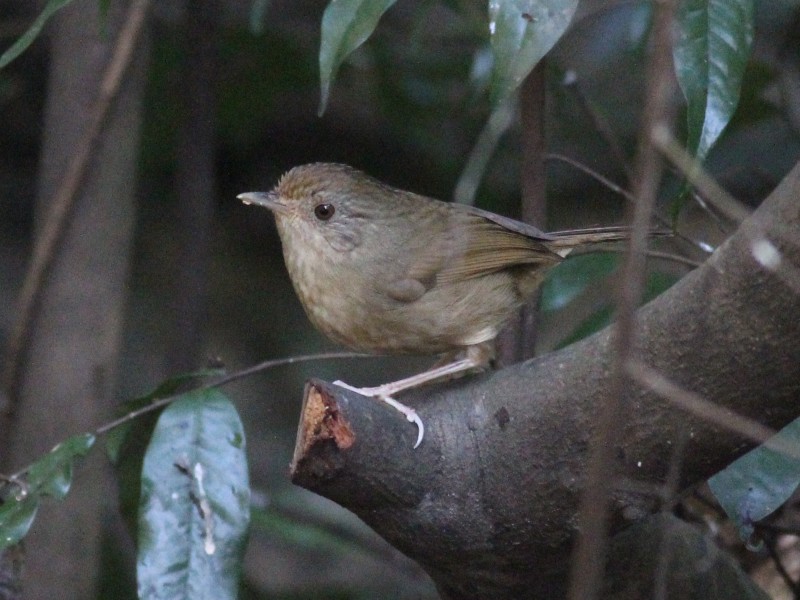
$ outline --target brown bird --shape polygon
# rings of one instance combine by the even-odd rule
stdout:
[[[421,374],[373,388],[355,388],[341,382],[335,383],[364,395],[378,397],[399,410],[419,428],[417,448],[424,434],[424,425],[413,409],[398,402],[392,396],[406,389],[489,364],[493,354],[493,341],[507,320],[538,288],[547,272],[577,246],[625,239],[629,235],[622,227],[544,233],[529,225],[469,206],[444,202],[390,187],[347,165],[319,163],[296,167],[285,173],[272,191],[239,194],[240,200],[266,207],[274,213],[289,276],[305,310],[314,325],[332,339],[355,350],[380,354],[446,354],[443,364]]]

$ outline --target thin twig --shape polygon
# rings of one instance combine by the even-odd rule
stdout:
[[[213,381],[208,382],[190,390],[185,390],[159,398],[145,406],[130,412],[95,429],[93,433],[96,436],[101,436],[118,427],[137,418],[142,415],[156,410],[169,404],[191,392],[202,391],[218,388],[256,373],[260,371],[279,366],[284,366],[304,362],[320,360],[360,358],[375,357],[373,355],[351,352],[329,352],[323,353],[268,360],[250,367],[231,373]],[[32,465],[27,466],[10,476],[1,476],[7,481],[18,481],[27,473]]]
[[[527,76],[520,87],[519,100],[521,143],[522,148],[520,182],[521,195],[520,204],[521,221],[542,227],[546,221],[547,204],[545,163],[543,157],[546,141],[544,118],[546,101],[546,62],[543,58]],[[496,343],[497,357],[500,365],[509,365],[532,357],[535,353],[538,332],[539,304],[539,295],[535,294],[516,313],[498,338]]]
[[[678,255],[666,252],[660,251],[648,250],[646,254],[648,258],[654,258],[672,261],[694,268],[701,266],[702,262]]]
[[[625,173],[628,179],[632,179],[632,169],[623,149],[608,120],[601,116],[600,114],[590,102],[584,93],[576,78],[574,78],[568,86],[573,89],[580,105],[592,121],[596,130],[607,144],[612,155],[622,169]]]
[[[130,7],[100,84],[97,100],[91,112],[86,129],[72,156],[63,179],[55,188],[55,194],[50,202],[45,221],[34,248],[30,266],[26,274],[20,294],[18,316],[9,341],[7,361],[3,380],[13,401],[18,383],[19,368],[30,337],[30,331],[48,272],[53,262],[72,215],[80,189],[86,177],[91,159],[97,147],[97,141],[130,62],[144,23],[149,0],[135,0]]]
[[[550,153],[544,156],[546,160],[554,160],[563,162],[586,174],[604,185],[613,192],[619,194],[633,204],[636,201],[634,195],[618,184],[586,165],[568,156],[557,153]],[[698,242],[675,230],[674,233],[675,237],[684,241],[705,253],[708,253],[707,246]],[[664,217],[656,213],[654,216],[660,223],[672,229],[671,220]]]
[[[646,97],[635,165],[634,192],[636,202],[628,207],[632,212],[629,248],[622,271],[622,283],[618,304],[619,313],[614,339],[616,353],[609,400],[600,411],[597,426],[590,440],[585,482],[577,514],[579,533],[571,561],[568,600],[594,600],[601,590],[606,555],[610,493],[607,481],[614,473],[616,441],[625,422],[624,405],[625,389],[627,384],[624,367],[635,349],[635,311],[643,295],[648,231],[648,225],[654,211],[659,184],[663,168],[652,139],[653,129],[669,120],[672,79],[671,48],[672,25],[676,0],[664,0],[655,4],[651,44],[651,55],[647,67]]]
[[[694,189],[692,189],[690,193],[693,200],[710,218],[717,227],[718,230],[729,235],[731,229],[730,225],[725,223],[719,214],[711,208],[701,194]]]
[[[554,160],[563,162],[583,172],[604,185],[612,191],[622,196],[631,202],[635,202],[635,197],[624,188],[588,166],[572,158],[562,154],[556,153],[549,153],[545,155],[545,160]]]
[[[793,444],[773,439],[775,431],[759,422],[740,415],[725,407],[721,407],[693,392],[685,389],[670,380],[638,359],[630,357],[625,366],[625,371],[636,382],[652,391],[672,404],[696,416],[702,420],[734,433],[792,458],[800,458],[800,450]]]
[[[680,478],[685,455],[690,436],[687,431],[681,431],[677,437],[676,443],[673,445],[670,460],[670,466],[664,486],[667,496],[664,502],[665,506],[661,507],[662,511],[668,510],[672,510],[678,501],[678,496],[680,485]]]
[[[702,195],[709,203],[713,205],[727,217],[737,223],[742,222],[750,216],[751,210],[732,196],[709,175],[705,171],[697,160],[682,148],[667,128],[659,126],[653,129],[652,138],[654,144],[684,175],[687,179]]]
[[[306,355],[277,359],[272,359],[227,375],[197,387],[192,390],[184,391],[161,398],[146,406],[131,412],[96,429],[94,435],[101,435],[143,414],[150,412],[168,404],[180,397],[184,396],[189,391],[205,391],[223,386],[254,374],[260,371],[279,366],[285,366],[298,363],[319,360],[338,359],[361,358],[373,357],[373,355],[353,352],[331,352],[312,355]]]

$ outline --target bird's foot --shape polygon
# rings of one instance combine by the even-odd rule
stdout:
[[[379,399],[388,404],[404,415],[408,421],[415,424],[418,428],[418,435],[417,440],[413,447],[415,450],[421,443],[424,436],[424,425],[421,419],[414,409],[396,400],[386,393],[383,386],[371,388],[358,388],[345,383],[341,381],[335,381],[333,384],[362,395]]]

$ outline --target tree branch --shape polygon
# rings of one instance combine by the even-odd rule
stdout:
[[[516,598],[557,597],[564,594],[578,502],[583,489],[589,444],[599,410],[609,399],[614,348],[609,328],[568,348],[503,370],[408,395],[426,423],[427,435],[420,449],[412,450],[415,429],[382,404],[315,380],[308,386],[292,470],[292,481],[346,506],[399,549],[419,562],[435,580],[444,598]],[[638,312],[637,360],[684,388],[723,408],[772,428],[781,428],[800,414],[800,335],[798,294],[780,271],[796,272],[800,262],[800,163],[752,216],[706,263]],[[616,479],[611,478],[611,533],[657,508],[660,498],[648,491],[662,489],[674,460],[673,448],[687,437],[678,486],[681,490],[706,479],[756,443],[683,410],[642,385],[633,383],[623,392],[629,409],[613,454]],[[780,252],[779,266],[764,267],[752,249],[767,238]]]

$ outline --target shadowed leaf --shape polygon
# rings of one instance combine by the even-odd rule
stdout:
[[[39,35],[46,22],[59,10],[73,1],[71,0],[50,0],[36,19],[26,32],[7,50],[0,57],[0,69],[2,69],[24,52]]]
[[[139,518],[139,554],[137,562],[139,598],[205,598],[219,600],[236,597],[245,539],[249,521],[249,489],[243,428],[235,409],[225,396],[216,390],[191,392],[166,408],[160,417],[145,455],[141,481],[141,500]]]
[[[715,496],[730,518],[737,524],[741,537],[745,540],[750,540],[754,530],[754,523],[766,517],[779,508],[794,492],[800,483],[800,462],[797,458],[763,446],[752,450],[735,461],[725,469],[709,479],[708,483]],[[800,448],[800,418],[788,425],[771,439],[791,447]]]
[[[75,459],[86,454],[94,444],[96,438],[91,434],[79,434],[67,439],[30,466],[23,487],[15,484],[10,488],[18,490],[5,499],[0,508],[0,550],[20,541],[27,533],[35,518],[40,498],[45,495],[60,500],[66,496],[72,483],[73,467]]]
[[[564,33],[573,16],[578,4],[577,0],[489,0],[489,26],[494,62],[491,87],[491,103],[496,107],[513,93],[539,61],[553,46]]]
[[[363,43],[373,32],[382,14],[394,4],[395,0],[331,0],[323,15],[321,30],[321,40],[319,61],[320,65],[321,99],[318,114],[322,116],[327,105],[331,85],[339,68],[346,57]]]
[[[751,52],[754,28],[754,10],[752,0],[687,0],[680,3],[677,15],[678,33],[674,49],[674,60],[677,77],[687,101],[687,112],[688,146],[696,155],[699,161],[703,160],[730,120],[738,103],[744,72]]]

